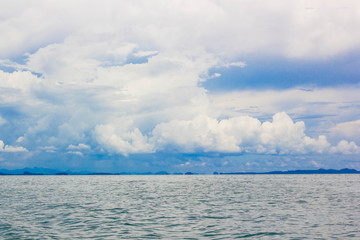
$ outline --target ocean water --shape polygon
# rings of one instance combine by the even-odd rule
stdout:
[[[0,239],[242,239],[360,239],[360,175],[204,175],[182,176],[168,175],[170,176],[0,176]]]

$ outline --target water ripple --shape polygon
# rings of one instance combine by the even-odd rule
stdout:
[[[235,239],[240,238],[255,239],[360,239],[359,225],[360,219],[360,202],[359,175],[300,175],[228,176],[219,175],[215,176],[0,176],[0,239]]]

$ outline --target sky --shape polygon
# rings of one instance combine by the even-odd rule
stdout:
[[[182,1],[178,0],[71,1],[1,0],[0,8],[0,169],[14,169],[38,167],[76,171],[119,172],[196,172],[200,173],[332,168],[360,168],[360,2],[356,0],[301,0],[297,1],[217,0]]]

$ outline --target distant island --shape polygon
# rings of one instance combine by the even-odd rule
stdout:
[[[63,171],[51,169],[43,168],[23,168],[25,169],[10,170],[4,169],[0,169],[0,175],[199,175],[199,173],[188,172],[182,173],[177,172],[175,173],[169,173],[165,171],[161,171],[153,173],[151,172],[140,173],[138,172],[121,172],[117,173],[97,172],[91,172],[85,171],[81,172]],[[330,169],[304,170],[294,170],[280,171],[258,172],[214,172],[213,175],[268,175],[291,174],[360,174],[360,171],[353,169],[345,168],[340,170]]]
[[[345,168],[343,169],[338,170],[332,169],[328,169],[308,170],[294,170],[280,171],[260,172],[243,172],[223,173],[217,173],[220,174],[226,174],[230,175],[234,174],[239,175],[249,175],[266,174],[270,175],[271,174],[360,174],[360,171],[358,171],[354,169]]]

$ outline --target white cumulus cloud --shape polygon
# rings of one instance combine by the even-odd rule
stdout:
[[[69,1],[35,2],[31,0],[18,4],[13,1],[0,1],[0,31],[4,37],[0,39],[0,65],[13,71],[0,70],[0,105],[7,111],[6,120],[0,116],[1,131],[7,130],[7,137],[14,135],[12,129],[16,129],[17,143],[35,144],[27,148],[53,152],[59,149],[66,149],[70,153],[80,155],[81,151],[102,149],[110,153],[127,155],[137,153],[152,153],[157,151],[214,152],[289,154],[324,153],[358,153],[358,121],[341,123],[338,118],[359,119],[354,109],[360,102],[359,88],[315,89],[308,91],[293,89],[281,91],[247,91],[215,94],[207,91],[201,84],[211,78],[220,77],[221,73],[211,73],[211,69],[225,67],[245,67],[242,56],[262,55],[305,60],[309,58],[324,59],[360,48],[360,26],[359,1],[349,0],[345,3],[334,0],[322,0],[293,2],[285,1],[219,1],[203,0],[194,2],[161,0],[152,2],[146,1]],[[313,134],[306,134],[304,121],[293,121],[284,111],[298,116],[338,114],[331,119],[338,123],[330,132],[338,136],[336,146],[331,146],[323,132],[329,126],[324,123],[311,127]],[[5,152],[27,152],[25,147],[6,145],[0,140],[0,151]],[[270,121],[258,120],[277,112]],[[91,136],[98,145],[89,143]],[[314,108],[314,103],[323,106]]]
[[[200,151],[209,152],[240,152],[259,153],[282,154],[295,154],[318,153],[328,152],[330,145],[325,136],[322,135],[317,138],[312,138],[305,135],[305,124],[301,121],[294,123],[286,113],[282,112],[274,115],[271,122],[267,121],[261,123],[258,119],[247,116],[227,118],[219,121],[213,118],[202,116],[198,116],[192,120],[182,121],[175,120],[157,125],[153,132],[153,136],[151,139],[158,150],[165,150],[172,147],[179,151],[192,152]]]
[[[89,150],[91,149],[90,146],[87,145],[82,143],[77,144],[79,145],[72,145],[72,144],[67,147],[68,150]]]
[[[351,141],[352,142],[345,141],[347,140],[342,140],[335,146],[331,148],[331,152],[333,153],[346,154],[359,154],[360,152],[360,147],[355,144],[355,143]]]
[[[12,153],[21,152],[26,152],[29,151],[25,148],[20,146],[15,146],[5,145],[3,141],[1,139],[0,142],[0,152],[8,152]]]
[[[148,141],[147,137],[143,135],[139,129],[132,126],[131,120],[127,119],[119,119],[117,123],[111,124],[106,124],[96,125],[94,133],[95,137],[99,144],[105,148],[108,152],[113,153],[117,153],[125,155],[125,156],[131,153],[145,153],[154,152],[153,147]]]
[[[5,145],[4,150],[4,152],[26,152],[29,151],[25,148],[20,146],[13,146]]]

